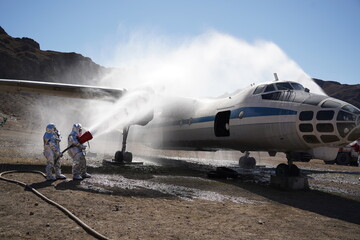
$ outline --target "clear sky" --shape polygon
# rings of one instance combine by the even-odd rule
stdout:
[[[106,66],[106,60],[104,56],[104,45],[113,45],[122,41],[125,35],[133,31],[144,31],[174,39],[184,39],[200,35],[210,29],[239,38],[251,43],[257,40],[263,40],[275,43],[311,77],[336,81],[348,84],[360,84],[360,0],[221,0],[181,0],[176,1],[164,0],[131,0],[127,1],[115,0],[38,0],[34,1],[20,0],[0,0],[0,24],[8,34],[14,37],[30,37],[40,43],[41,49],[68,52],[76,52],[93,59],[96,63]]]

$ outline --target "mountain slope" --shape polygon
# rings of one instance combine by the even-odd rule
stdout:
[[[44,51],[40,49],[40,45],[35,41],[29,38],[14,38],[8,35],[3,28],[0,27],[0,78],[38,80],[52,82],[75,83],[74,80],[79,84],[88,84],[101,77],[107,69],[95,63],[89,58],[76,53],[64,53],[52,51]]]
[[[360,84],[354,85],[341,84],[337,82],[333,81],[326,81],[318,79],[313,79],[324,91],[326,94],[333,97],[350,103],[359,108],[360,108]]]

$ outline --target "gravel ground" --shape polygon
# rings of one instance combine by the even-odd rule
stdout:
[[[259,164],[254,175],[235,179],[208,179],[205,172],[219,166],[236,167],[240,152],[205,153],[162,151],[155,151],[137,146],[130,146],[130,150],[137,155],[134,160],[143,162],[143,165],[119,166],[101,166],[103,158],[110,157],[103,154],[93,154],[88,158],[89,168],[92,178],[81,181],[71,181],[71,161],[65,156],[63,163],[63,171],[69,179],[47,183],[40,174],[14,173],[5,177],[24,181],[51,199],[67,208],[91,227],[111,239],[360,239],[360,168],[347,166],[327,165],[318,160],[297,164],[309,178],[310,190],[304,191],[283,191],[269,187],[269,179],[277,164],[287,161],[281,153],[272,159],[264,153],[253,153]],[[0,180],[0,239],[94,239],[58,209],[48,204],[23,187]],[[23,141],[24,137],[33,133],[22,133],[2,128],[0,132],[0,170],[44,170],[45,162],[38,142]],[[19,144],[24,147],[18,152]]]

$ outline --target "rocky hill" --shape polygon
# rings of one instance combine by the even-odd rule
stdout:
[[[333,81],[326,81],[318,79],[313,79],[324,91],[326,94],[333,97],[350,103],[359,108],[360,108],[360,84],[354,85],[341,84],[341,83]]]
[[[89,58],[76,53],[64,53],[52,51],[44,51],[40,49],[39,43],[29,38],[14,38],[8,35],[2,27],[0,27],[0,78],[35,80],[39,80],[53,82],[73,83],[74,79],[79,84],[89,84],[102,76],[107,69],[95,63]]]

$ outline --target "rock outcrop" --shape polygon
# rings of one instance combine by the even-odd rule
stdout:
[[[74,83],[81,84],[90,84],[101,77],[106,71],[107,69],[95,63],[89,58],[76,53],[64,53],[52,51],[44,51],[40,49],[39,43],[29,38],[14,38],[8,35],[3,28],[0,27],[0,78],[32,80],[38,80],[52,82]]]

